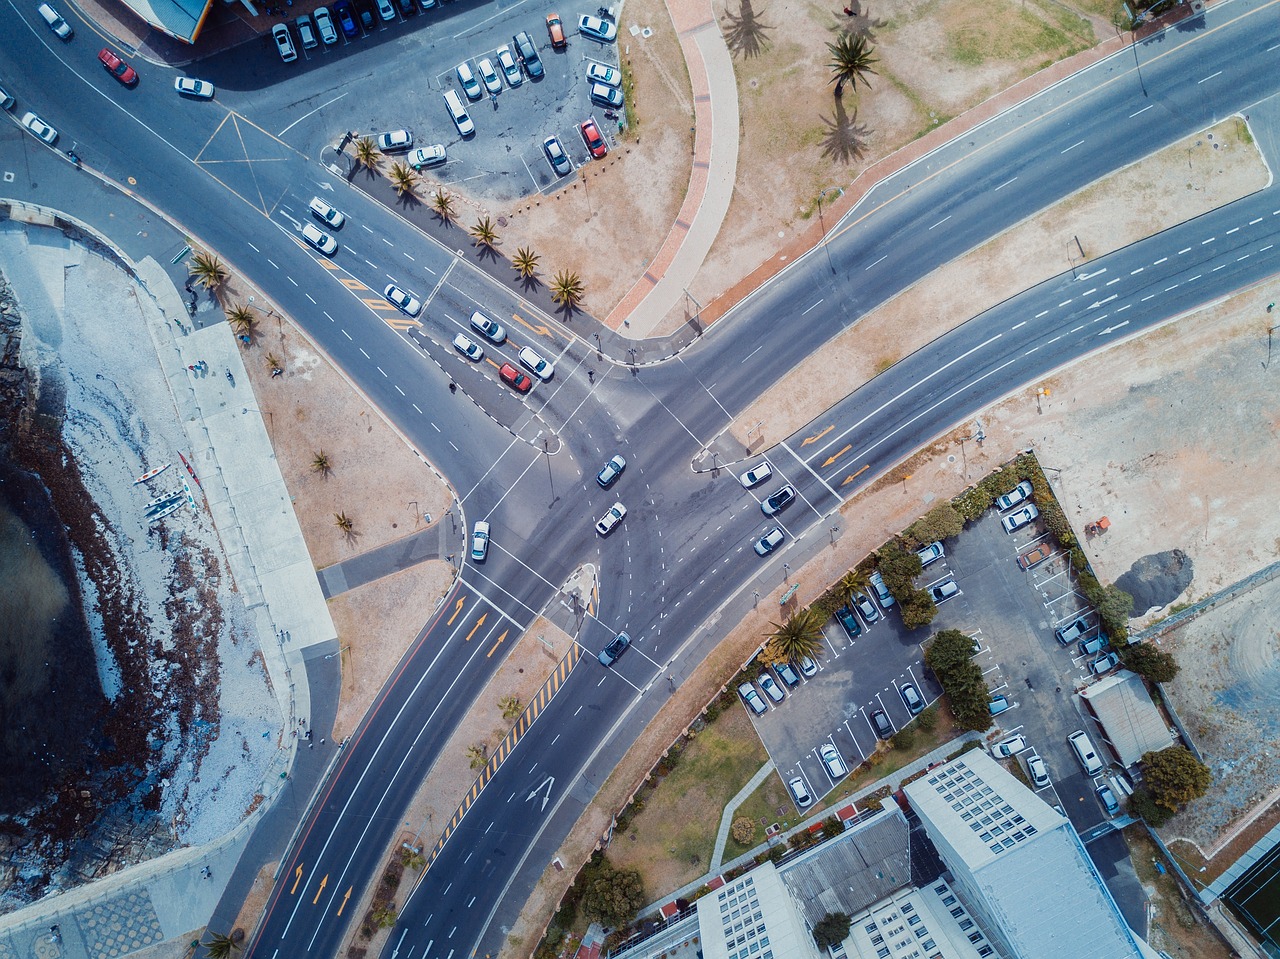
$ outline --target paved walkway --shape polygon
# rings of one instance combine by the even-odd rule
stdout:
[[[712,857],[709,865],[712,873],[719,869],[730,832],[735,812],[760,785],[774,769],[774,763],[769,759],[742,789],[725,805]]]

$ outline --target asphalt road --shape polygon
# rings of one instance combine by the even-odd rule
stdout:
[[[398,956],[494,953],[562,836],[668,693],[718,641],[718,624],[745,616],[753,584],[771,585],[827,539],[826,514],[865,482],[985,404],[1090,351],[1271,274],[1280,198],[1266,191],[1037,286],[921,349],[768,453],[792,474],[803,499],[784,515],[789,542],[769,560],[758,560],[749,544],[768,524],[728,470],[694,472],[689,466],[738,410],[825,340],[924,274],[1050,202],[1236,109],[1248,108],[1274,91],[1270,0],[1234,0],[1214,8],[1205,27],[1167,32],[1054,87],[887,180],[845,220],[831,247],[803,259],[674,361],[633,371],[617,364],[584,376],[592,351],[582,338],[356,191],[314,161],[315,132],[295,146],[253,119],[259,100],[268,112],[325,68],[285,77],[282,65],[246,51],[237,82],[212,74],[238,109],[180,101],[162,70],[146,68],[138,90],[124,91],[99,68],[88,27],[62,45],[26,10],[0,9],[0,70],[20,106],[44,115],[85,160],[173,218],[288,311],[351,378],[454,483],[469,521],[487,517],[494,525],[494,546],[483,566],[470,565],[357,732],[285,863],[293,882],[280,883],[248,954],[274,956],[301,948],[332,955],[353,916],[343,897],[371,880],[413,788],[496,664],[489,651],[503,628],[525,628],[581,561],[601,564],[602,597],[579,638],[591,655],[623,627],[636,644],[610,672],[585,656],[454,828],[401,918],[391,944]],[[458,368],[447,339],[478,307],[557,362],[556,378],[517,402],[486,368]],[[296,240],[307,199],[321,191],[351,216],[331,261]],[[391,280],[428,300],[422,327],[407,323],[378,298]],[[593,472],[615,450],[632,464],[613,491],[594,490]],[[631,509],[623,528],[599,542],[590,525],[616,497]],[[14,125],[0,140],[6,158],[42,148]],[[351,72],[380,68],[357,51],[343,61]],[[75,192],[43,198],[75,213]]]

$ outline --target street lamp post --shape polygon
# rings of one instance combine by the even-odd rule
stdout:
[[[826,233],[823,215],[822,202],[825,196],[829,193],[838,188],[829,188],[821,191],[817,198],[820,221],[820,227],[822,231],[822,237],[821,241],[827,255],[830,268],[833,275],[835,271],[831,256],[829,246],[826,240]]]

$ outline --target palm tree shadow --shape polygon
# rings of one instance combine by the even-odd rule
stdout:
[[[835,113],[833,118],[820,117],[821,121],[827,129],[821,142],[823,155],[838,162],[848,164],[863,157],[871,131],[869,127],[858,123],[856,107],[851,115],[846,112],[837,87],[837,94],[834,100]]]
[[[852,12],[841,14],[840,19],[840,29],[847,34],[864,37],[870,44],[876,41],[875,30],[885,27],[885,22],[872,16],[868,9],[864,9],[861,0],[850,0],[845,9]]]
[[[399,195],[397,199],[397,203],[406,209],[418,209],[422,204],[421,199],[411,190]]]
[[[761,55],[770,45],[767,32],[774,28],[761,20],[752,7],[751,0],[741,0],[738,14],[726,10],[724,17],[726,28],[723,32],[726,44],[732,52],[748,59]]]
[[[536,274],[520,278],[520,283],[523,291],[527,294],[538,291],[542,288],[543,284]]]
[[[494,247],[481,243],[475,244],[478,260],[483,263],[487,258],[492,259],[495,264],[501,260],[506,260]]]
[[[580,312],[576,306],[570,303],[565,303],[560,305],[556,308],[555,312],[562,315],[564,321],[568,322],[573,319],[574,315]]]

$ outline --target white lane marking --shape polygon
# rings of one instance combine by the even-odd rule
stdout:
[[[1158,265],[1162,264],[1168,260],[1167,256],[1154,261],[1153,265]]]
[[[779,445],[789,453],[825,487],[836,499],[838,503],[842,502],[840,495],[815,471],[784,441]],[[805,502],[820,516],[826,515],[816,509],[805,497]]]
[[[314,305],[318,305],[316,300],[308,293],[304,293],[308,300]]]
[[[1226,235],[1230,235],[1234,233],[1239,231],[1240,227],[1236,227],[1226,231]]]
[[[1061,154],[1064,154],[1083,144],[1086,141],[1082,140],[1073,144],[1062,151],[1061,150]]]
[[[1188,252],[1193,248],[1189,247],[1181,250],[1179,250],[1177,255],[1182,255]]]
[[[1207,81],[1215,78],[1220,75],[1223,71],[1220,70],[1216,72],[1197,81],[1197,85],[1202,84]]]
[[[740,360],[740,365],[745,363],[758,352],[762,349],[764,344],[763,343],[750,353],[741,361]]]
[[[1252,226],[1262,221],[1263,217],[1259,217],[1249,221],[1248,225]]]
[[[1185,281],[1188,282],[1192,282],[1202,277],[1204,274],[1198,274]]]
[[[1130,276],[1136,275],[1144,271],[1146,267],[1140,267],[1130,272]]]
[[[875,261],[863,270],[866,271],[870,269],[887,258],[887,254],[886,254]]]
[[[1216,240],[1216,236],[1207,239],[1201,242],[1201,245],[1206,245]]]
[[[1016,330],[1026,325],[1027,321],[1023,321],[1011,327],[1011,331]]]
[[[325,107],[347,96],[345,92],[320,105],[303,115],[275,135],[278,137],[282,137],[290,131],[296,125],[311,116]]]
[[[946,222],[953,217],[952,215],[948,215],[928,228],[929,232],[930,231]]]
[[[402,251],[402,255],[409,259],[412,262],[416,262],[415,260],[409,253]]]
[[[825,301],[825,297],[820,299],[803,312],[800,316],[805,316],[814,309]]]
[[[1118,277],[1114,279],[1107,282],[1106,286],[1114,285],[1116,283],[1121,282],[1122,278]]]
[[[251,243],[248,243],[246,240],[248,247],[249,245],[251,249],[253,249],[255,253],[260,253],[261,251],[255,246]]]
[[[1134,113],[1129,115],[1129,119],[1135,117],[1153,108],[1155,104],[1151,104],[1147,106]]]
[[[993,192],[997,192],[1018,179],[1018,177],[1016,176],[1002,183],[993,189]]]
[[[1145,302],[1153,298],[1157,294],[1151,294],[1147,296],[1142,298],[1140,302]]]
[[[1045,316],[1050,311],[1044,310],[1037,314],[1033,317],[1037,319]]]

